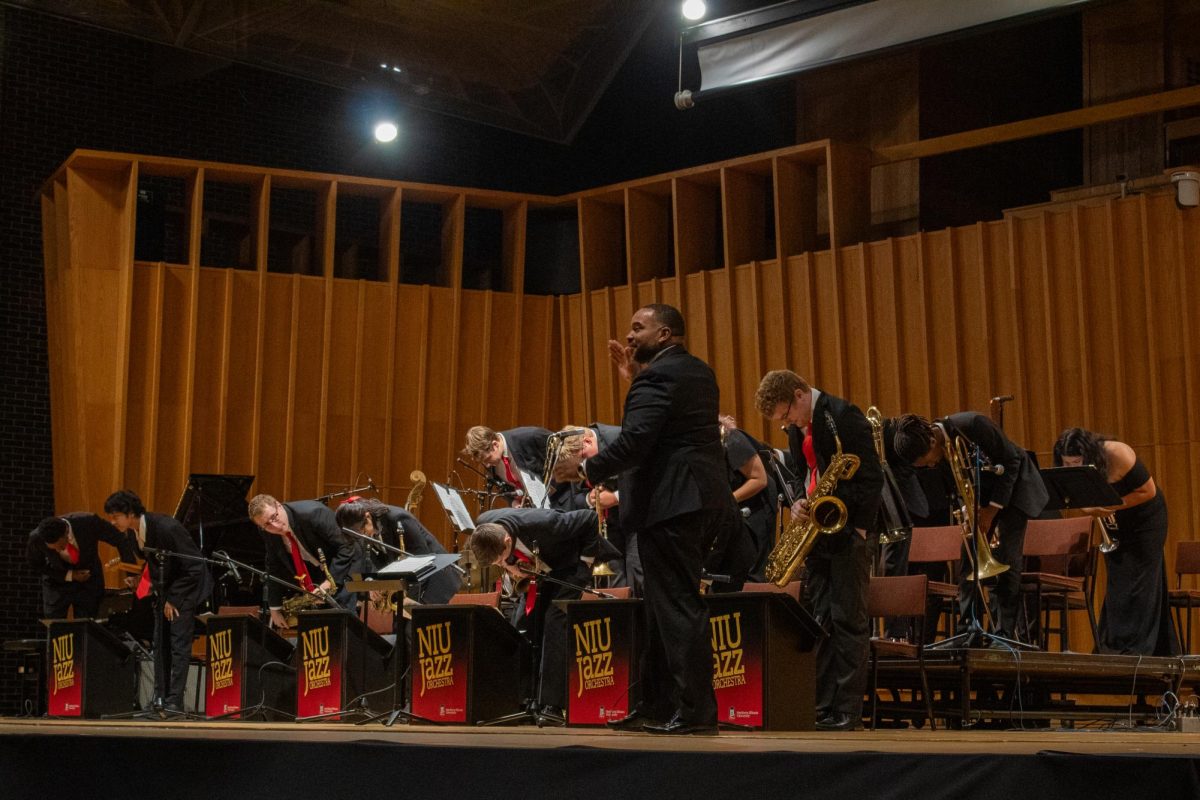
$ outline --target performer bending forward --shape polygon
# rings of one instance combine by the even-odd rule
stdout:
[[[794,372],[776,369],[763,377],[754,399],[759,412],[773,421],[786,422],[790,449],[798,465],[807,465],[809,478],[805,485],[811,492],[836,451],[835,433],[845,453],[857,456],[861,462],[852,477],[839,481],[834,494],[846,504],[848,519],[841,531],[822,537],[809,557],[805,594],[818,621],[830,636],[818,645],[816,659],[817,681],[816,704],[818,730],[852,730],[861,724],[863,696],[866,689],[870,631],[867,610],[867,598],[874,544],[873,531],[884,481],[867,419],[858,407],[841,398],[817,390]],[[807,520],[807,500],[798,500],[791,513]]]
[[[1106,555],[1106,591],[1099,624],[1099,651],[1105,653],[1169,656],[1180,652],[1169,610],[1166,571],[1163,554],[1168,528],[1167,506],[1162,493],[1144,465],[1130,446],[1081,428],[1072,428],[1063,432],[1054,447],[1054,464],[1064,466],[1094,465],[1122,498],[1122,505],[1114,509],[1087,509],[1095,516],[1106,516],[1112,511],[1118,548]]]
[[[580,477],[594,484],[619,474],[621,524],[626,531],[635,531],[643,569],[647,644],[641,667],[642,702],[626,718],[609,722],[614,728],[666,734],[716,733],[716,713],[707,607],[699,591],[702,557],[730,498],[718,426],[719,391],[711,368],[684,349],[684,319],[675,307],[653,303],[634,313],[625,346],[610,340],[609,351],[623,376],[633,379],[625,400],[621,432],[616,441],[580,464],[578,457],[561,458],[555,475],[562,481]]]

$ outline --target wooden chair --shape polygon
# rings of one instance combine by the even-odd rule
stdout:
[[[1040,623],[1038,642],[1041,649],[1047,650],[1051,633],[1058,634],[1061,651],[1068,651],[1070,646],[1070,611],[1087,610],[1094,642],[1098,640],[1097,626],[1093,607],[1090,577],[1093,569],[1094,555],[1091,550],[1092,517],[1088,516],[1029,521],[1024,540],[1023,555],[1027,564],[1035,558],[1036,568],[1023,570],[1020,589],[1025,601],[1023,607],[1027,628],[1031,616],[1028,610],[1029,600],[1033,602],[1032,619]],[[1050,614],[1058,610],[1060,625],[1051,628]]]
[[[931,730],[936,727],[924,658],[924,623],[927,605],[928,577],[923,574],[902,576],[872,577],[869,586],[867,610],[870,618],[909,618],[911,622],[910,630],[914,631],[912,641],[872,637],[870,641],[871,653],[871,728],[875,729],[878,719],[878,684],[879,662],[881,658],[895,658],[916,659],[920,678],[922,695]]]
[[[954,526],[918,527],[912,530],[908,565],[916,565],[944,563],[948,565],[948,575],[953,577],[961,556],[963,536],[961,527]],[[936,611],[946,622],[940,631],[947,636],[955,635],[958,616],[958,587],[956,583],[930,580],[927,585],[927,607]]]
[[[1177,576],[1177,587],[1167,594],[1178,638],[1183,644],[1185,656],[1191,654],[1192,609],[1200,608],[1200,590],[1183,588],[1184,576],[1200,574],[1200,541],[1179,541],[1176,546],[1175,569]]]
[[[613,587],[600,590],[612,595],[614,599],[627,599],[631,597],[631,587]],[[594,600],[609,599],[599,597],[593,594],[583,593],[581,599],[585,600]]]
[[[454,605],[465,604],[481,605],[496,608],[498,611],[500,607],[500,594],[497,590],[492,592],[476,593],[460,593],[456,594],[450,598],[449,604]]]

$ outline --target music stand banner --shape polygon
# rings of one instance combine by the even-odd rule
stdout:
[[[609,720],[622,718],[629,713],[631,680],[635,662],[634,621],[637,601],[575,601],[566,603],[569,624],[568,641],[571,648],[568,666],[568,723],[575,725],[602,725]]]
[[[51,628],[49,645],[51,653],[51,669],[48,674],[47,686],[48,696],[48,714],[52,717],[83,717],[83,684],[85,671],[83,667],[83,646],[78,648],[80,659],[76,661],[76,630],[70,626],[57,626]]]
[[[713,660],[713,683],[720,721],[761,728],[763,721],[763,646],[761,621],[746,619],[746,614],[755,612],[743,606],[739,608],[721,608],[719,601],[710,601],[710,629]]]
[[[208,690],[205,708],[207,716],[216,717],[242,710],[243,697],[242,684],[244,645],[244,625],[238,624],[239,620],[212,618],[209,622],[207,635],[208,669]]]
[[[411,710],[416,716],[439,722],[467,722],[470,636],[466,620],[457,621],[444,617],[414,622],[413,640],[416,658],[413,664]]]
[[[316,716],[340,710],[343,705],[342,697],[344,637],[345,625],[336,623],[327,618],[314,615],[307,618],[301,615],[297,641],[300,649],[300,673],[297,680],[297,701],[296,712],[298,717]]]

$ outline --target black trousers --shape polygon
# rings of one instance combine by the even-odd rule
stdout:
[[[868,676],[870,626],[867,611],[867,596],[876,538],[873,534],[862,538],[856,531],[844,531],[831,536],[845,538],[840,542],[832,542],[811,554],[808,564],[806,596],[814,616],[829,636],[818,644],[816,655],[816,708],[819,716],[825,711],[847,713],[853,718],[860,717]]]
[[[541,628],[540,679],[537,697],[540,704],[565,709],[567,698],[567,660],[568,636],[566,611],[554,601],[580,599],[581,591],[542,580],[538,585],[537,607],[535,614],[541,614]],[[554,570],[549,573],[553,577],[582,587],[590,583],[590,572],[582,561],[578,565],[567,570]]]
[[[177,606],[178,616],[172,621],[161,619],[163,641],[160,653],[156,653],[155,666],[155,695],[162,698],[165,705],[180,709],[184,708],[184,699],[190,662],[195,622],[195,603],[181,608]],[[155,614],[162,614],[162,599],[155,603]]]
[[[685,722],[715,725],[717,720],[715,696],[712,684],[712,655],[707,606],[699,591],[703,542],[708,541],[713,526],[719,523],[720,512],[704,510],[681,515],[639,530],[637,538],[644,575],[644,600],[646,643],[641,662],[642,707],[649,716],[665,720],[677,711]]]
[[[100,603],[104,595],[103,577],[94,573],[88,582],[72,582],[68,584],[52,584],[43,578],[42,585],[43,615],[49,619],[64,619],[67,615],[68,609],[74,609],[74,619],[93,618],[98,614]]]
[[[1019,627],[1021,599],[1020,591],[1023,562],[1023,544],[1028,518],[1024,512],[1010,506],[1000,510],[994,518],[992,529],[999,531],[999,546],[992,551],[993,558],[1000,563],[1008,565],[1009,569],[984,583],[985,589],[991,585],[989,606],[993,619],[993,633],[1004,638],[1018,640],[1023,632]],[[972,574],[972,563],[965,554],[960,562],[959,583],[960,630],[966,630],[973,620],[983,624],[984,617],[978,603],[979,593],[974,586],[974,582],[966,579]]]

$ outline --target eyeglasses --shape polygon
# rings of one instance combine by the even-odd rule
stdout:
[[[263,523],[261,527],[266,528],[273,527],[280,522],[280,520],[283,510],[282,505],[277,504],[275,510]]]

